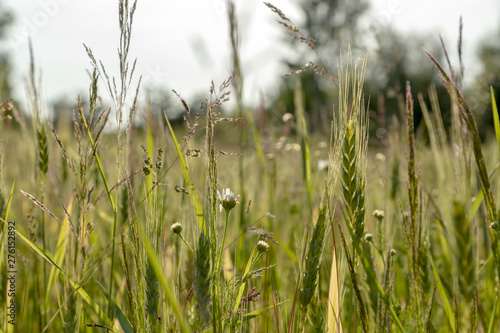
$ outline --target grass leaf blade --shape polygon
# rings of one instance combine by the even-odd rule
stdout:
[[[109,327],[113,327],[113,323],[105,313],[83,288],[80,284],[75,281],[60,267],[54,261],[54,260],[35,244],[26,237],[18,230],[16,230],[17,235],[30,247],[41,256],[54,267],[58,270],[68,279],[69,283],[73,286],[83,299],[97,315],[102,321],[105,325]],[[114,328],[112,332],[117,332]]]
[[[490,87],[491,91],[492,105],[492,109],[493,115],[494,125],[499,153],[500,155],[500,122],[499,118],[498,111],[495,98],[494,93],[493,87]]]
[[[204,230],[206,233],[206,227],[204,223],[203,211],[197,195],[194,189],[193,183],[190,179],[188,170],[187,165],[183,156],[183,154],[179,145],[174,132],[165,112],[164,114],[165,118],[171,134],[174,141],[185,180],[188,188],[189,194],[196,216],[199,228],[199,230]]]
[[[70,234],[69,219],[65,216],[61,224],[59,234],[56,245],[56,250],[54,256],[54,262],[59,266],[61,266],[66,253],[67,245]],[[46,296],[45,302],[47,309],[50,305],[50,291],[55,280],[56,272],[56,267],[52,266],[50,271],[49,278],[47,283]],[[73,197],[71,197],[70,201],[67,208],[68,213],[71,212],[73,203]]]
[[[432,255],[429,255],[430,260],[437,284],[438,291],[441,297],[446,315],[447,315],[450,326],[453,332],[456,332],[455,324],[455,320],[453,311],[447,296],[440,277],[438,273],[433,260]]]
[[[97,283],[101,291],[106,298],[111,304],[113,310],[119,322],[122,329],[125,333],[134,333],[133,328],[130,322],[121,309],[108,294],[105,290],[103,286],[98,282]]]

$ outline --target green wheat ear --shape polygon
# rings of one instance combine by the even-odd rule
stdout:
[[[146,266],[146,305],[149,318],[149,323],[152,327],[156,327],[158,312],[158,304],[160,295],[159,292],[159,283],[154,268],[151,264],[149,259]]]
[[[467,302],[473,301],[473,291],[476,284],[475,269],[475,265],[470,264],[474,262],[474,236],[471,224],[467,218],[464,205],[460,201],[456,200],[454,202],[453,215],[453,219],[455,226],[455,234],[457,242],[457,246],[458,254],[457,252],[458,274],[458,285],[461,293]]]
[[[310,308],[308,313],[308,317],[310,322],[312,326],[313,327],[311,332],[320,333],[325,332],[325,315],[319,299],[315,297],[311,302],[310,304]]]
[[[365,224],[365,194],[366,172],[366,156],[368,136],[368,113],[364,106],[364,100],[362,96],[366,63],[366,57],[359,68],[357,63],[353,64],[352,57],[349,50],[347,66],[344,68],[341,60],[339,72],[339,121],[337,126],[342,141],[341,154],[341,180],[345,222],[348,231],[352,241],[352,258],[348,246],[339,224],[339,232],[346,257],[359,316],[364,332],[369,330],[368,310],[365,305],[361,292],[360,280],[356,268],[359,262],[359,258],[363,256],[362,249]],[[376,278],[372,275],[367,279],[370,284],[376,284]],[[371,265],[365,257],[364,266]]]
[[[78,322],[78,318],[79,318],[78,314],[76,310],[77,306],[77,293],[70,288],[67,289],[70,294],[66,305],[66,311],[64,314],[65,321],[64,322],[64,333],[70,333],[77,332]]]
[[[348,124],[342,149],[342,187],[346,211],[348,222],[354,232],[356,242],[361,242],[364,232],[365,203],[364,190],[365,185],[364,174],[364,170],[360,167],[363,163],[359,157],[361,150],[358,143],[355,124],[356,120],[351,118]]]
[[[38,165],[40,172],[41,173],[43,177],[47,174],[49,161],[47,136],[46,135],[44,127],[40,124],[37,129],[37,136],[38,158]]]
[[[196,308],[199,320],[199,327],[203,326],[203,324],[208,322],[210,317],[210,311],[209,307],[210,301],[210,287],[211,283],[210,278],[210,242],[203,231],[200,235],[198,242],[198,247],[195,253],[195,292]]]
[[[319,262],[323,248],[326,225],[326,204],[320,208],[319,216],[316,223],[305,260],[305,266],[301,288],[299,294],[299,300],[304,313],[312,298],[316,289],[319,269]]]

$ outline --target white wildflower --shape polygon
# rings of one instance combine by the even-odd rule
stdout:
[[[182,226],[179,222],[175,222],[177,223],[172,224],[170,228],[172,232],[176,234],[180,234],[182,231]]]
[[[223,208],[227,211],[231,211],[230,210],[235,207],[235,205],[239,203],[237,199],[238,196],[239,198],[239,195],[235,196],[234,192],[233,192],[228,188],[224,189],[226,190],[222,190],[222,195],[218,190],[217,192],[219,203],[219,207],[221,212]]]

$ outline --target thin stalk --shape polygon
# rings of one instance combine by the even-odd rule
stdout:
[[[83,114],[81,114],[81,118],[91,145],[97,164],[99,172],[104,184],[108,198],[112,208],[113,214],[113,231],[111,236],[112,240],[111,257],[111,263],[109,285],[108,293],[112,298],[113,279],[114,263],[115,239],[117,220],[117,211],[116,206],[111,194],[110,188],[107,181],[96,147],[86,120]],[[112,310],[111,302],[108,302],[108,316],[110,318]],[[80,112],[83,113],[81,109],[80,108]]]
[[[257,247],[255,245],[254,248],[250,257],[248,261],[244,272],[241,279],[242,282],[238,290],[238,292],[234,308],[233,309],[233,313],[236,315],[238,311],[241,300],[246,284],[245,280],[246,280],[250,271],[254,264],[255,264],[262,254],[262,253],[257,251]]]
[[[222,265],[222,259],[224,252],[226,236],[228,223],[229,218],[230,210],[225,210],[225,223],[223,237],[219,255],[219,259],[217,264],[217,268],[216,272],[220,272]]]
[[[190,250],[193,254],[195,253],[193,249],[187,242],[184,237],[180,234],[177,235],[180,237],[180,238],[184,243]]]

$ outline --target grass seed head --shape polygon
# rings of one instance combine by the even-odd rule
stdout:
[[[381,220],[385,217],[384,212],[384,211],[376,209],[377,210],[374,210],[372,214],[373,214],[373,215],[376,219]]]
[[[170,228],[171,231],[175,234],[181,234],[182,230],[182,226],[179,222],[175,222],[177,223],[172,224]]]
[[[262,240],[259,240],[257,244],[257,249],[259,253],[263,253],[267,251],[269,248],[269,244],[266,242]]]

